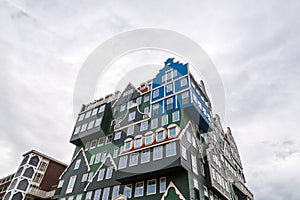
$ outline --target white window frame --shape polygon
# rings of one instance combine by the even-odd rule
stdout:
[[[127,167],[128,155],[124,155],[126,156],[123,156],[119,158],[119,162],[118,169],[123,169]]]
[[[144,102],[149,102],[150,98],[150,95],[145,95],[144,98]]]
[[[166,114],[162,116],[161,119],[161,125],[163,126],[168,124],[168,114]]]
[[[166,190],[166,177],[160,177],[160,193],[164,193]]]
[[[138,163],[139,157],[139,153],[137,152],[135,153],[130,154],[129,164],[130,168],[132,166],[136,166]]]
[[[162,130],[157,131],[156,134],[156,141],[159,142],[165,140],[166,136],[165,130],[162,129]],[[162,132],[163,136],[162,140],[161,138],[160,140],[158,137],[161,132]]]
[[[97,181],[102,181],[104,179],[105,173],[105,168],[101,168],[98,173]]]
[[[80,131],[81,132],[82,132],[86,131],[87,127],[88,124],[86,123],[82,125]]]
[[[140,123],[140,131],[144,131],[148,129],[148,121],[144,121]]]
[[[107,156],[107,152],[105,151],[103,152],[102,153],[101,162],[104,162]]]
[[[101,152],[98,152],[95,157],[94,165],[95,164],[96,164],[100,163],[101,159]]]
[[[137,182],[135,185],[135,190],[134,197],[139,197],[144,195],[144,181],[140,181],[142,182]],[[141,186],[137,186],[140,184],[141,184]],[[141,191],[141,193],[137,193],[140,191]]]
[[[134,148],[138,148],[142,146],[143,144],[143,138],[142,137],[138,137],[134,139]]]
[[[100,113],[104,111],[105,109],[105,105],[101,105],[99,108],[99,111],[98,112]]]
[[[96,148],[97,144],[97,138],[96,140],[92,140],[90,144],[90,149],[92,149]]]
[[[95,191],[93,200],[100,200],[102,191],[102,189],[99,189],[95,190]]]
[[[77,159],[75,163],[74,170],[80,169],[79,168],[81,163],[81,159]]]
[[[166,144],[166,157],[168,157],[175,156],[177,153],[177,147],[176,142],[173,142]]]
[[[182,144],[181,148],[181,152],[182,156],[186,161],[187,159],[187,151],[186,146],[185,148]]]
[[[157,183],[156,179],[150,179],[152,180],[148,180],[147,183],[147,195],[151,195],[156,194],[156,189]],[[150,185],[150,181],[151,182],[154,181],[154,186],[153,186],[153,184]],[[152,191],[148,191],[153,189],[152,187],[154,187],[154,190],[154,191],[150,192]]]
[[[149,145],[153,143],[154,141],[154,137],[153,133],[147,133],[149,134],[145,134],[145,142],[144,140],[145,145]],[[148,140],[150,137],[150,143]]]
[[[151,129],[154,129],[158,127],[158,118],[155,118],[151,120]]]
[[[141,164],[150,162],[151,153],[152,152],[148,149],[141,152]]]
[[[119,132],[116,132],[114,136],[114,140],[116,140],[120,139],[122,135],[122,131],[117,131]]]
[[[70,177],[66,191],[66,194],[72,193],[74,186],[76,181],[77,175],[72,176]]]
[[[172,122],[176,122],[180,120],[180,115],[179,110],[172,113]]]
[[[90,117],[92,112],[90,109],[89,112],[88,110],[85,114],[85,117],[84,118],[86,119]]]
[[[163,146],[157,146],[153,148],[153,160],[158,160],[163,158]]]
[[[91,155],[89,163],[89,165],[93,165],[94,163],[95,158],[95,154]]]
[[[124,186],[124,189],[123,194],[129,198],[133,197],[132,196],[132,192],[133,186],[132,184],[128,184]],[[126,193],[127,193],[128,190],[129,195],[128,197]]]
[[[157,90],[156,88],[153,92],[153,98],[157,98],[159,95],[159,87]]]
[[[102,121],[102,117],[98,118],[97,118],[95,122],[94,127],[96,127],[100,126]]]
[[[166,94],[172,92],[173,92],[173,83],[170,83],[165,86],[166,88]]]
[[[187,77],[183,77],[185,78],[180,79],[180,86],[183,87],[187,85],[188,83]]]
[[[128,121],[133,121],[135,119],[136,111],[132,111],[134,112],[130,112],[128,116]]]
[[[108,200],[110,192],[110,187],[107,187],[103,189],[103,193],[102,200]]]
[[[97,107],[93,109],[91,116],[93,116],[97,114],[98,112],[98,107]]]
[[[105,179],[111,179],[112,178],[113,170],[113,166],[111,166],[107,168]]]
[[[100,137],[102,138],[99,138],[97,146],[100,147],[98,146],[103,146],[105,141],[105,137]]]
[[[175,127],[172,127],[168,128],[168,138],[173,138],[177,136],[177,127],[173,126]],[[175,131],[175,135],[171,136],[171,130],[174,130]]]
[[[113,200],[119,195],[120,187],[120,185],[115,185],[114,187],[113,185],[112,198]]]
[[[91,200],[92,198],[93,191],[88,191],[86,195],[85,200]]]
[[[132,125],[128,127],[127,130],[127,136],[132,135],[134,132],[134,127],[136,126]]]
[[[194,155],[191,151],[191,160],[192,170],[197,176],[198,174],[197,160],[196,155]]]
[[[81,128],[81,126],[77,126],[74,131],[73,135],[74,135],[78,134]]]
[[[86,182],[88,178],[88,173],[84,173],[82,176],[81,182]]]
[[[114,149],[113,158],[117,158],[119,155],[119,148],[117,147]]]

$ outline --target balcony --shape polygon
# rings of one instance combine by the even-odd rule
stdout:
[[[55,192],[55,190],[50,191],[46,192],[48,191],[39,190],[41,189],[31,187],[28,192],[28,194],[29,194],[36,197],[44,199],[49,199],[53,197]]]

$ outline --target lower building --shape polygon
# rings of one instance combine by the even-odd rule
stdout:
[[[53,196],[58,183],[59,178],[65,169],[67,165],[53,158],[35,150],[31,150],[23,155],[23,158],[16,172],[13,176],[4,196],[3,200],[31,200],[48,199],[52,199]]]
[[[10,174],[12,175],[9,175],[5,177],[0,179],[0,200],[2,200],[4,196],[9,185],[10,185],[11,181],[13,178],[15,174]]]

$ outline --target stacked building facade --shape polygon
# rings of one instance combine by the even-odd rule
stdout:
[[[213,117],[211,104],[204,85],[202,81],[197,82],[191,73],[188,65],[177,62],[170,58],[165,62],[163,67],[153,79],[143,83],[137,88],[129,83],[122,93],[117,92],[83,106],[78,116],[70,141],[76,146],[71,163],[61,177],[54,198],[61,200],[101,200],[150,199],[169,200],[207,199],[211,200],[230,199],[253,200],[253,195],[245,185],[245,179],[239,153],[230,129],[223,131],[218,114]]]

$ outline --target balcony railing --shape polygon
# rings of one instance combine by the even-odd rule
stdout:
[[[43,199],[47,199],[53,197],[55,192],[55,190],[49,191],[48,192],[46,191],[41,190],[37,188],[33,188],[31,187],[28,192],[29,194]]]

